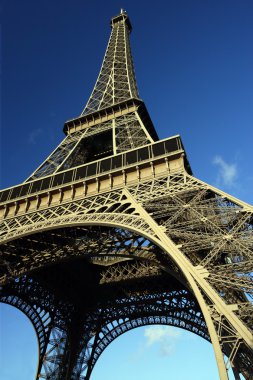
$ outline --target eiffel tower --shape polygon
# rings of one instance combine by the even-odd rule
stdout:
[[[158,324],[176,326],[192,332],[212,343],[221,380],[228,380],[227,370],[231,366],[236,380],[242,376],[247,380],[253,379],[253,307],[252,303],[253,291],[253,207],[194,177],[179,135],[159,140],[147,110],[138,93],[129,41],[132,23],[123,9],[111,22],[112,30],[100,73],[92,93],[81,115],[66,122],[64,126],[65,138],[53,152],[25,182],[0,192],[1,242],[0,278],[1,282],[0,301],[18,308],[30,319],[36,331],[39,345],[39,361],[36,379],[59,380],[88,380],[98,359],[107,346],[120,335],[139,326]]]

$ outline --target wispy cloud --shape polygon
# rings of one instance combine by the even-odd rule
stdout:
[[[229,164],[220,156],[215,156],[213,160],[213,164],[218,166],[218,172],[216,180],[218,186],[220,185],[224,185],[228,187],[233,187],[237,185],[238,172],[238,168],[236,163]]]
[[[36,144],[39,138],[42,133],[42,129],[41,128],[37,128],[30,132],[29,136],[28,137],[28,143],[32,144]]]
[[[169,326],[164,327],[162,326],[150,326],[144,330],[144,335],[146,339],[146,347],[150,347],[156,344],[158,344],[159,350],[159,354],[162,356],[167,356],[171,354],[175,348],[176,340],[181,337],[181,331],[178,329],[173,328]]]

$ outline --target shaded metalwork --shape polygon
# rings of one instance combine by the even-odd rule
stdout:
[[[162,324],[180,327],[196,333],[209,341],[207,328],[201,312],[194,297],[188,289],[169,273],[158,268],[155,253],[163,255],[154,245],[135,235],[135,241],[131,245],[131,254],[120,254],[126,256],[125,261],[117,262],[117,257],[109,251],[107,255],[96,255],[94,251],[87,253],[85,261],[83,255],[76,260],[69,261],[38,270],[28,277],[24,276],[13,282],[8,283],[1,292],[0,300],[13,305],[26,312],[27,316],[34,321],[39,312],[43,317],[34,323],[37,331],[46,329],[46,351],[44,343],[40,350],[41,356],[37,379],[52,379],[57,378],[88,379],[97,360],[107,346],[120,335],[134,328],[151,324]],[[130,232],[102,228],[90,228],[83,231],[89,241],[93,241],[98,250],[100,243],[96,238],[101,233],[104,238],[111,235],[120,237],[121,242],[119,251],[129,243]],[[73,231],[68,229],[59,231],[64,236],[67,232],[71,237]],[[50,237],[53,232],[43,233],[43,240]],[[26,306],[30,304],[34,304],[32,312]],[[80,267],[84,272],[84,277],[80,277]],[[93,290],[92,296],[88,295],[91,285]],[[67,285],[64,277],[67,273],[68,277]],[[104,242],[105,248],[109,242]],[[171,262],[171,272],[174,266]],[[121,274],[119,279],[119,270]]]

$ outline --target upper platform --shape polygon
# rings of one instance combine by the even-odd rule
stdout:
[[[116,16],[111,19],[111,27],[113,28],[117,23],[122,22],[126,23],[130,32],[132,31],[132,26],[128,15],[125,10],[121,9],[121,10],[120,14]]]

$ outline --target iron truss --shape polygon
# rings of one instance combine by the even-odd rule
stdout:
[[[80,153],[80,147],[82,147],[82,142],[84,138],[87,138],[96,134],[104,132],[112,128],[112,122],[108,121],[96,126],[96,129],[89,128],[70,134],[68,134],[65,138],[51,154],[27,180],[26,182],[58,172],[78,165],[80,159],[84,160],[85,153]]]
[[[103,132],[110,131],[114,137],[112,143],[111,148],[108,152],[108,156],[114,152],[119,153],[124,152],[147,144],[153,141],[153,140],[145,129],[143,123],[138,114],[138,109],[134,112],[130,112],[125,115],[121,115],[113,121],[106,121],[89,128],[69,134],[66,137],[53,152],[26,181],[27,182],[43,177],[60,172],[62,172],[67,169],[75,167],[87,162],[89,151],[89,138],[95,138],[99,135],[103,136]]]
[[[93,113],[95,111],[109,107],[113,105],[127,100],[130,98],[139,98],[135,75],[129,39],[129,35],[131,30],[131,26],[127,14],[123,11],[120,15],[112,19],[112,30],[108,45],[99,75],[93,91],[82,113],[83,114]]]
[[[99,276],[101,289],[96,295],[95,305],[86,298],[85,302],[79,300],[59,297],[59,288],[52,289],[50,281],[40,280],[46,276],[45,270],[36,273],[31,277],[23,276],[16,281],[8,285],[2,290],[0,300],[15,306],[22,310],[32,320],[37,332],[43,330],[44,334],[40,341],[40,358],[37,379],[89,379],[96,362],[107,346],[116,338],[129,330],[142,326],[153,324],[160,324],[176,326],[195,333],[208,340],[210,339],[204,319],[194,297],[189,290],[174,278],[160,270],[151,272],[149,265],[143,266],[143,262],[131,259],[116,265],[113,276],[113,266],[100,266]],[[90,229],[89,233],[93,235],[99,231]],[[118,278],[119,264],[121,268],[121,279]],[[116,284],[120,281],[120,290]],[[80,289],[74,288],[80,295]],[[33,304],[32,308],[26,305]],[[124,240],[124,234],[122,230],[122,237]],[[83,262],[79,261],[78,266]],[[109,281],[105,281],[106,276]]]
[[[150,143],[153,139],[145,127],[136,106],[133,111],[124,112],[126,102],[130,99],[139,99],[132,58],[129,37],[131,27],[129,19],[126,13],[122,12],[118,17],[112,19],[112,30],[100,73],[90,98],[85,108],[79,117],[75,121],[78,127],[71,131],[66,131],[67,136],[50,155],[29,177],[26,182],[27,182],[73,167],[83,164],[87,159],[88,153],[87,148],[90,144],[89,137],[102,135],[106,131],[111,131],[112,135],[112,154],[118,153]],[[105,110],[107,117],[101,115],[101,110],[107,109],[116,105],[119,112],[118,116],[110,117],[111,112]],[[97,122],[95,119],[96,112],[100,112],[100,115]],[[92,115],[90,119],[85,118],[85,115]]]
[[[182,267],[175,263],[175,256],[168,246],[166,250],[160,250],[163,238],[169,239],[174,249],[178,250],[187,262],[188,270],[192,271],[214,325],[222,350],[229,359],[229,363],[248,378],[252,375],[252,350],[250,346],[250,338],[252,334],[252,296],[253,292],[252,277],[252,250],[253,246],[252,231],[252,208],[220,191],[182,172],[167,176],[155,177],[145,182],[139,181],[136,185],[121,190],[104,193],[70,202],[18,217],[5,220],[4,227],[6,234],[1,236],[7,241],[2,246],[2,283],[8,283],[10,280],[61,261],[83,258],[89,263],[98,267],[106,268],[101,272],[100,285],[112,284],[122,286],[122,277],[127,281],[133,281],[139,278],[149,279],[164,271],[191,289],[191,285],[182,272]],[[96,228],[91,226],[96,224],[113,226]],[[77,227],[83,223],[88,227]],[[74,229],[68,225],[78,225]],[[243,334],[246,327],[247,333]]]
[[[187,159],[181,157],[184,151],[182,146],[175,148],[172,140],[163,146],[154,143],[157,137],[143,102],[139,100],[129,43],[130,22],[127,13],[123,12],[112,19],[112,32],[101,70],[93,92],[82,114],[65,124],[66,138],[36,171],[29,177],[27,186],[34,189],[35,178],[42,177],[43,188],[15,198],[4,201],[0,206],[1,218],[0,245],[0,300],[19,308],[31,319],[38,336],[40,354],[37,379],[58,380],[88,380],[95,364],[102,352],[116,337],[133,328],[150,324],[166,324],[180,327],[195,333],[212,343],[221,380],[228,380],[227,370],[231,365],[237,380],[243,375],[246,380],[253,379],[253,304],[253,207],[193,177]],[[44,177],[59,172],[62,180],[68,169],[88,164],[97,168],[92,174],[73,183],[65,182],[58,188],[49,189],[47,183],[53,179]],[[104,159],[114,160],[122,151],[121,168],[109,173],[103,173]],[[138,164],[135,148],[147,146],[138,150]]]

